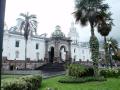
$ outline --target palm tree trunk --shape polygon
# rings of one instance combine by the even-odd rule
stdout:
[[[110,66],[112,69],[112,59],[111,50],[111,46],[109,46],[109,60]]]
[[[91,27],[91,36],[95,36],[94,31],[94,27],[92,25]]]
[[[26,68],[27,64],[26,66],[27,62],[27,40],[25,40],[25,71],[27,67]]]
[[[99,76],[98,71],[98,67],[99,53],[99,43],[97,38],[94,33],[94,29],[92,25],[91,30],[90,44],[91,54],[91,58],[93,61],[94,75],[96,77],[98,77]]]
[[[106,36],[104,36],[104,43],[106,44],[107,43]]]
[[[104,46],[105,52],[105,61],[106,67],[108,67],[109,61],[109,55],[108,51],[107,44],[106,36],[104,36],[104,42],[105,48]]]

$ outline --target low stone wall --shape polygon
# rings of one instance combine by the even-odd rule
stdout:
[[[10,68],[9,64],[6,63],[2,63],[2,70],[9,70]]]
[[[72,63],[80,64],[88,66],[93,66],[93,62],[91,61],[77,61]]]
[[[17,61],[11,60],[9,60],[2,63],[2,70],[24,70],[25,66],[25,61],[19,61],[15,60]],[[26,68],[32,70],[44,64],[44,62],[30,61],[26,63]]]

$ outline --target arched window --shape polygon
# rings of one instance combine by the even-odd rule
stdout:
[[[40,44],[36,43],[36,49],[39,49],[39,45]]]
[[[19,47],[19,42],[18,39],[15,43],[15,47]]]

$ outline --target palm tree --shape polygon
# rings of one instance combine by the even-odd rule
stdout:
[[[111,47],[114,54],[115,55],[116,55],[119,49],[118,48],[118,43],[116,39],[110,38],[107,40],[108,47]]]
[[[75,4],[76,8],[76,11],[74,13],[76,20],[76,22],[80,22],[81,25],[86,26],[88,22],[90,24],[91,30],[90,45],[91,52],[92,56],[91,57],[93,61],[94,71],[94,75],[97,76],[98,76],[98,63],[99,47],[99,43],[97,38],[94,33],[94,28],[101,22],[103,17],[105,16],[103,14],[102,16],[102,11],[106,11],[109,7],[108,8],[108,4],[103,4],[103,0],[76,0]]]
[[[102,18],[102,19],[99,23],[97,29],[98,27],[98,31],[104,38],[104,45],[108,45],[106,44],[107,42],[106,37],[108,36],[112,28],[113,23],[113,19],[111,17],[112,13],[111,15],[111,12],[105,13],[107,12],[102,11],[102,17],[104,14],[104,18]],[[105,58],[106,66],[109,66],[107,65],[109,60],[108,56],[109,58],[109,53],[107,47],[107,46],[104,47],[105,51]]]
[[[23,31],[25,42],[25,68],[26,70],[26,66],[27,52],[27,43],[28,37],[31,33],[32,36],[34,31],[36,35],[37,24],[36,17],[36,15],[31,14],[33,15],[29,15],[28,11],[26,14],[22,13],[20,14],[21,18],[16,19],[19,21],[19,25],[18,29],[19,27],[18,31],[19,29],[22,34]]]
[[[114,54],[115,55],[119,54],[118,53],[118,44],[117,40],[113,39],[114,38],[109,38],[109,40],[108,38],[105,46],[107,49],[108,51],[109,49],[109,62],[112,69],[112,51]]]

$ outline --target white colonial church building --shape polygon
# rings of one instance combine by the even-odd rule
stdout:
[[[29,37],[27,43],[27,57],[28,61],[38,61],[40,60],[45,61],[49,61],[54,62],[52,59],[59,62],[71,59],[72,62],[77,61],[91,61],[91,55],[90,51],[89,44],[88,42],[80,42],[79,34],[76,29],[74,25],[74,23],[72,23],[69,31],[68,36],[65,36],[60,27],[61,26],[57,26],[56,25],[55,30],[51,35],[51,37],[47,37],[46,34],[36,35],[29,35]],[[3,60],[18,61],[24,61],[25,59],[25,42],[23,34],[22,34],[15,29],[16,28],[12,28],[8,30],[4,30],[3,45]]]

